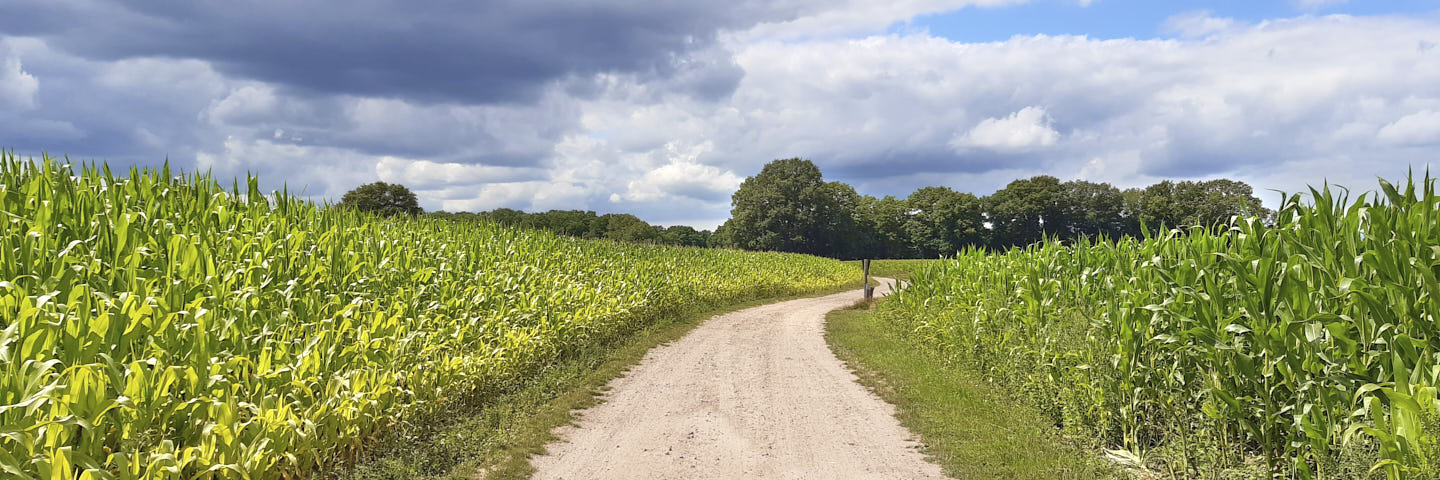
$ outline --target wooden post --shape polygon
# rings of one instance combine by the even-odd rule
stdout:
[[[864,273],[864,298],[868,300],[873,298],[873,288],[869,281],[870,279],[869,275],[871,259],[862,259],[862,266]]]

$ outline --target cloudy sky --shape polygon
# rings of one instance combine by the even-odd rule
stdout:
[[[1440,159],[1440,1],[1280,0],[1271,1],[1035,0],[524,1],[276,0],[0,0],[0,144],[26,155],[44,152],[119,165],[171,163],[226,178],[254,171],[266,185],[333,200],[357,185],[379,180],[409,185],[428,210],[571,209],[634,213],[653,223],[713,227],[728,217],[729,194],[768,160],[798,156],[814,160],[827,175],[872,195],[905,195],[919,187],[939,184],[983,195],[1016,178],[1044,174],[1138,186],[1162,179],[1237,178],[1263,189],[1294,190],[1326,180],[1371,190],[1377,176],[1392,178]]]

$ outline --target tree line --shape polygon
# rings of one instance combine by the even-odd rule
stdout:
[[[565,235],[588,239],[607,239],[619,241],[701,247],[713,247],[713,233],[707,230],[701,231],[688,226],[653,226],[631,214],[612,214],[598,215],[593,211],[569,210],[553,210],[545,212],[531,213],[505,208],[481,212],[450,212],[440,211],[424,213],[415,194],[401,184],[374,182],[353,189],[345,194],[337,207],[371,212],[382,216],[407,215],[411,216],[423,214],[430,217],[455,221],[471,221],[482,220],[515,227],[546,230]]]
[[[1032,244],[1048,237],[1070,240],[1082,236],[1115,238],[1155,232],[1164,227],[1196,225],[1217,226],[1238,215],[1267,217],[1273,213],[1266,210],[1247,183],[1225,179],[1202,181],[1164,181],[1142,188],[1120,189],[1109,184],[1078,180],[1062,181],[1049,175],[1018,179],[988,196],[977,196],[941,186],[922,187],[903,199],[892,196],[876,197],[858,194],[848,183],[825,181],[818,167],[808,159],[792,158],[771,161],[757,175],[747,178],[732,196],[731,218],[713,232],[685,226],[657,227],[629,214],[598,214],[594,211],[560,210],[532,213],[506,208],[482,212],[433,212],[425,215],[452,220],[485,220],[504,225],[543,230],[581,238],[702,247],[719,247],[803,253],[839,258],[936,258],[970,247],[1000,250]],[[401,185],[376,182],[347,193],[339,206],[375,211],[382,214],[420,214],[416,197]]]
[[[1237,215],[1270,216],[1247,183],[1224,179],[1205,181],[1163,181],[1146,187],[1122,190],[1107,183],[1073,180],[1063,182],[1049,175],[1017,180],[983,198],[944,187],[923,187],[903,199],[890,196],[879,198],[858,194],[851,186],[840,182],[825,182],[818,167],[808,160],[793,158],[771,161],[758,175],[746,179],[732,198],[732,217],[715,232],[715,244],[745,249],[787,251],[842,258],[931,258],[953,254],[966,247],[1001,249],[1029,245],[1049,236],[1066,240],[1083,236],[1115,238],[1157,231],[1163,226],[1220,225]]]
[[[560,234],[587,239],[606,239],[618,241],[700,247],[712,247],[712,232],[682,225],[666,227],[652,225],[631,214],[610,214],[598,215],[593,211],[569,210],[552,210],[544,212],[530,213],[508,208],[475,213],[467,212],[454,213],[441,211],[426,214],[433,217],[455,220],[485,220],[504,225],[525,228],[546,230]]]

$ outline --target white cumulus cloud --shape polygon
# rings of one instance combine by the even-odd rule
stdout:
[[[1051,127],[1052,122],[1044,107],[1028,106],[1004,118],[986,118],[967,132],[952,139],[950,145],[960,151],[977,148],[1006,153],[1015,153],[1026,152],[1053,146],[1060,140],[1060,134]]]
[[[1381,141],[1396,145],[1415,146],[1435,144],[1440,143],[1440,111],[1426,110],[1407,115],[1381,128],[1378,132],[1377,136]]]
[[[0,63],[0,108],[7,108],[14,111],[24,111],[34,109],[36,105],[36,99],[39,88],[39,82],[37,78],[24,70],[20,57],[11,55],[4,58]]]
[[[698,200],[714,202],[728,199],[730,195],[741,183],[742,179],[732,172],[706,165],[685,162],[669,164],[646,172],[639,178],[628,183],[626,192],[622,195],[613,195],[610,200],[639,202],[686,197]]]

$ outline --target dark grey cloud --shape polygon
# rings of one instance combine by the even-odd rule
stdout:
[[[899,149],[874,152],[859,152],[865,157],[837,161],[829,152],[814,156],[825,160],[825,175],[850,182],[877,178],[908,177],[927,174],[981,173],[1001,169],[1029,167],[1037,168],[1043,165],[1044,156],[1035,154],[1004,154],[982,150],[959,152],[947,149],[942,140],[922,148]]]
[[[337,2],[261,0],[254,2],[185,1],[13,0],[0,5],[0,74],[21,73],[24,84],[0,91],[0,143],[30,154],[49,152],[122,164],[157,164],[168,157],[194,169],[213,170],[220,175],[260,173],[267,188],[287,183],[307,185],[313,195],[332,196],[379,174],[376,165],[384,158],[522,169],[544,167],[564,137],[581,130],[582,99],[613,95],[614,85],[644,85],[627,94],[634,104],[660,103],[676,96],[723,102],[745,75],[717,38],[721,31],[790,18],[815,5],[763,2],[649,2],[634,0],[558,2],[498,1],[411,2],[384,0]],[[491,197],[514,198],[530,187],[512,181]],[[325,168],[344,169],[343,174],[324,174]],[[7,70],[23,64],[24,72]]]
[[[718,99],[733,89],[739,71],[726,56],[690,59],[691,52],[714,51],[717,31],[785,17],[785,12],[729,2],[694,1],[676,2],[603,2],[465,1],[415,2],[396,0],[360,0],[341,3],[279,0],[237,2],[205,0],[68,1],[22,0],[0,4],[0,31],[6,35],[39,37],[59,48],[95,61],[145,57],[203,59],[228,76],[258,80],[310,92],[404,99],[423,102],[488,103],[533,101],[549,83],[611,72],[658,78],[682,77],[682,86],[699,95]]]
[[[188,164],[201,144],[214,139],[214,133],[197,127],[197,113],[220,89],[221,79],[200,62],[167,62],[131,61],[106,63],[89,61],[52,49],[37,40],[0,37],[0,63],[13,62],[36,81],[33,102],[11,111],[0,110],[0,144],[27,154],[63,155],[78,160],[106,160],[122,164],[151,164],[163,162],[167,156]]]

